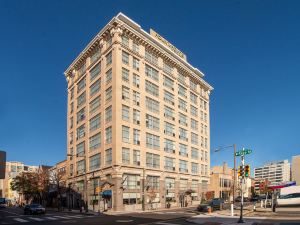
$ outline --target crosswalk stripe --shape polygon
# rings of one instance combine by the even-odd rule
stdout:
[[[55,218],[64,219],[72,219],[66,216],[54,216]]]
[[[162,222],[158,222],[154,224],[165,225],[177,225],[179,224],[170,223]]]
[[[27,217],[30,219],[37,221],[44,221],[44,219],[32,217]]]
[[[16,219],[16,221],[24,223],[25,222],[29,222],[29,221],[19,218],[14,218],[15,221]]]
[[[57,220],[57,218],[51,217],[43,217],[49,220]]]
[[[74,218],[83,218],[85,216],[79,215],[71,215],[67,217]]]

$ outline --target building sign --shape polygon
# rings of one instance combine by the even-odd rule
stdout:
[[[178,49],[168,41],[165,39],[160,35],[154,31],[155,30],[150,29],[150,35],[153,37],[158,41],[164,45],[173,52],[181,58],[185,60],[186,62],[186,55]]]
[[[5,179],[5,175],[6,161],[6,152],[4,151],[0,151],[0,179]]]

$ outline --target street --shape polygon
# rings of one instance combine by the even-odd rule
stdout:
[[[164,211],[145,212],[123,213],[108,215],[110,214],[90,214],[90,215],[72,212],[63,212],[49,211],[44,215],[23,215],[23,210],[18,208],[4,208],[0,210],[0,224],[20,224],[24,223],[29,224],[37,224],[46,223],[50,225],[65,224],[92,225],[121,224],[136,225],[134,224],[145,225],[171,225],[182,224],[180,225],[200,224],[207,225],[236,224],[237,217],[231,217],[216,213],[210,215],[200,214],[196,212],[194,208],[186,208],[163,210]],[[300,223],[299,217],[300,213],[300,208],[285,208],[280,210],[276,213],[269,213],[265,212],[262,214],[257,213],[251,217],[249,215],[245,216],[245,224],[262,225],[299,225]],[[282,219],[283,216],[287,219]]]

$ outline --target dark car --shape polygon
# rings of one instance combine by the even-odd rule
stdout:
[[[24,214],[45,214],[46,210],[45,209],[42,205],[38,204],[29,204],[31,205],[26,205],[24,208]]]
[[[214,210],[222,210],[224,204],[224,200],[220,198],[216,198],[212,199],[209,203],[209,204],[213,209]]]

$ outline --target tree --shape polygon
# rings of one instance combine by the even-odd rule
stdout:
[[[34,183],[36,173],[30,172],[24,173],[24,172],[13,178],[13,179],[11,183],[11,189],[18,192],[22,197],[23,195],[27,204],[29,200],[31,199],[29,198],[33,198],[36,191]]]

